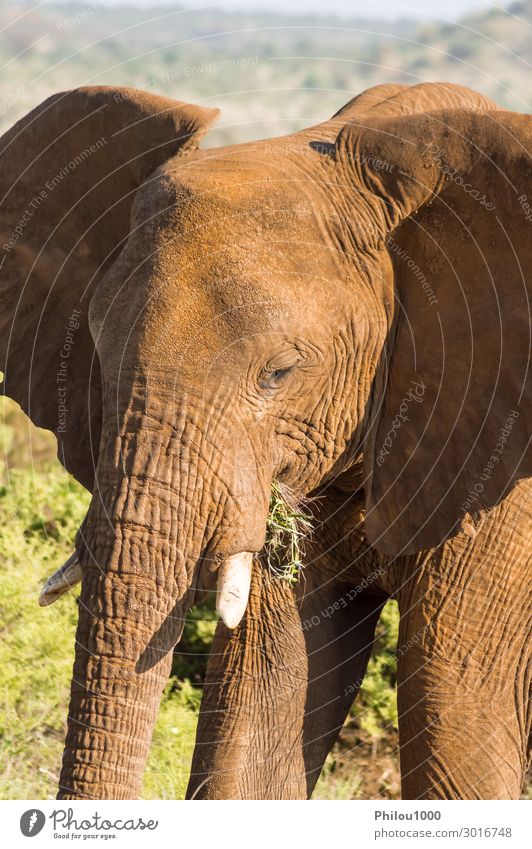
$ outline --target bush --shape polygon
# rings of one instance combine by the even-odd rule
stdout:
[[[2,639],[0,643],[0,700],[4,708],[0,714],[0,797],[5,798],[54,798],[61,759],[72,669],[77,609],[74,595],[70,594],[50,608],[39,608],[38,601],[41,584],[70,554],[75,533],[87,507],[88,495],[63,472],[51,469],[41,472],[11,471],[8,483],[0,488],[0,621],[2,625]]]
[[[0,443],[3,447],[0,490],[0,620],[3,626],[0,647],[0,698],[4,707],[0,717],[0,797],[5,798],[54,798],[58,780],[67,716],[77,614],[76,593],[69,593],[47,609],[38,607],[38,597],[43,581],[69,557],[77,530],[91,498],[53,459],[56,446],[47,434],[32,427],[12,402],[5,402],[0,423]],[[181,643],[175,653],[171,678],[165,690],[145,776],[144,791],[146,798],[182,798],[187,784],[206,664],[217,620],[212,604],[199,606],[189,614]],[[377,644],[353,719],[365,733],[378,736],[386,724],[395,722],[393,646],[396,633],[396,611],[388,606],[380,624]],[[347,790],[347,778],[336,779],[334,757],[330,759],[322,783],[329,798],[340,798]]]
[[[391,601],[385,606],[377,627],[375,644],[361,690],[352,710],[352,715],[361,730],[375,739],[380,739],[392,729],[397,729],[397,714],[396,691],[397,672],[396,651],[399,621],[397,602]]]

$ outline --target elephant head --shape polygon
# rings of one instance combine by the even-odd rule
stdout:
[[[126,89],[81,89],[50,98],[2,138],[2,357],[5,393],[16,399],[36,424],[57,434],[60,462],[94,494],[75,545],[82,585],[69,721],[60,791],[61,798],[128,798],[136,796],[159,702],[186,613],[201,591],[218,581],[219,608],[232,628],[245,612],[253,555],[262,549],[273,481],[306,495],[348,478],[363,456],[364,475],[355,477],[366,501],[366,533],[376,550],[392,556],[429,549],[455,533],[470,513],[493,506],[529,468],[528,314],[524,309],[531,243],[516,237],[524,222],[523,177],[529,167],[530,118],[499,111],[487,100],[449,86],[439,90],[440,111],[429,112],[436,86],[415,97],[400,87],[382,87],[351,102],[330,121],[287,137],[210,150],[195,149],[218,113]],[[480,492],[473,489],[486,467],[486,454],[511,412],[517,411],[507,451],[492,466]]]

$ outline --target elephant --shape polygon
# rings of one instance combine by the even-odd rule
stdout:
[[[85,87],[53,95],[13,126],[2,138],[0,366],[3,393],[15,400],[36,425],[55,433],[61,465],[93,494],[68,561],[44,586],[41,603],[48,604],[81,579],[71,696],[58,799],[137,799],[158,707],[187,612],[201,597],[215,592],[220,619],[208,665],[187,797],[191,799],[300,799],[309,797],[363,680],[380,611],[390,597],[399,603],[398,696],[402,797],[412,799],[518,799],[530,756],[532,489],[530,339],[530,223],[532,118],[502,109],[486,97],[454,84],[377,85],[349,101],[331,119],[290,135],[218,148],[199,147],[219,111],[130,88]],[[298,581],[286,582],[269,569],[264,550],[273,485],[307,503],[312,519]]]

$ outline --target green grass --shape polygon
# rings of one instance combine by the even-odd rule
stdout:
[[[0,621],[1,625],[0,662],[0,798],[53,798],[60,765],[73,657],[77,610],[74,595],[70,594],[59,603],[48,608],[38,607],[39,590],[43,581],[71,552],[74,535],[87,507],[88,497],[67,475],[54,469],[37,472],[12,471],[8,483],[0,488]]]
[[[352,715],[360,730],[374,740],[382,739],[390,730],[397,729],[398,723],[396,693],[397,667],[395,651],[397,644],[399,621],[399,615],[396,602],[390,601],[385,607],[378,623],[374,648],[360,692],[352,710]]]
[[[54,462],[46,460],[38,468],[4,469],[0,495],[0,702],[0,798],[54,798],[59,773],[67,712],[77,616],[76,592],[69,593],[47,608],[39,608],[38,599],[41,583],[70,555],[77,530],[89,504],[89,495]],[[216,615],[209,606],[201,606],[190,613],[161,706],[144,781],[145,798],[184,798],[191,760],[206,660],[216,625]],[[380,652],[372,662],[357,711],[360,724],[366,731],[377,733],[381,723],[390,721],[393,711],[392,671],[388,665],[381,681],[379,665],[388,660],[395,631],[389,622],[382,627]],[[330,757],[319,786],[324,798],[342,798],[361,778],[336,777],[334,756]],[[275,522],[287,532],[283,502],[275,512]],[[293,568],[298,564],[297,550],[291,548]]]
[[[87,509],[89,497],[68,475],[55,466],[36,471],[10,471],[9,484],[0,488],[0,619],[1,625],[0,664],[0,798],[54,798],[58,779],[67,714],[77,612],[76,593],[69,593],[48,608],[40,608],[37,603],[41,584],[71,553],[75,533]],[[145,777],[144,794],[146,798],[183,798],[191,759],[201,692],[187,681],[180,683],[172,676],[164,694]],[[187,627],[193,652],[196,647],[198,668],[205,663],[205,640],[211,641],[214,625],[211,614],[199,610]],[[182,662],[181,671],[195,674],[195,664]]]
[[[359,771],[350,770],[349,774],[338,768],[338,759],[332,752],[327,758],[321,774],[316,785],[312,798],[316,800],[349,800],[363,796],[363,778]]]
[[[303,565],[302,561],[303,555],[304,539],[311,533],[312,527],[311,518],[305,511],[305,504],[298,498],[286,486],[273,482],[270,500],[270,507],[266,525],[265,559],[272,574],[280,579],[292,584],[296,583],[299,579]]]
[[[74,537],[88,506],[89,496],[52,458],[55,450],[47,435],[30,428],[32,453],[24,436],[28,421],[7,403],[7,420],[0,419],[0,649],[0,799],[46,799],[55,797],[65,732],[77,615],[76,592],[69,593],[47,608],[40,608],[37,601],[42,583],[71,554]],[[386,606],[378,626],[376,644],[360,694],[338,742],[328,759],[313,796],[319,799],[398,798],[397,719],[395,694],[398,609],[393,601]],[[189,773],[206,662],[216,624],[216,614],[208,604],[190,612],[179,648],[174,657],[172,675],[163,697],[144,780],[143,796],[152,799],[179,799],[184,797]],[[300,567],[300,545],[309,528],[297,528],[296,547],[291,547],[292,519],[305,514],[287,503],[283,493],[274,493],[275,507],[270,518],[270,540],[279,531],[274,547],[282,564],[291,566],[281,577],[296,580]],[[530,798],[530,784],[523,797]]]
[[[42,582],[62,564],[71,553],[76,532],[86,512],[90,497],[53,459],[56,446],[47,434],[32,427],[12,403],[3,401],[0,410],[0,705],[0,799],[54,799],[59,774],[67,716],[77,614],[76,592],[69,593],[47,608],[38,607],[38,598]],[[183,798],[185,790],[194,741],[201,692],[185,679],[199,680],[203,674],[206,655],[215,628],[214,613],[199,608],[187,623],[181,655],[176,655],[173,672],[184,679],[181,684],[173,675],[164,694],[145,777],[144,794],[147,798]]]
[[[171,678],[164,694],[156,726],[144,779],[143,796],[147,799],[183,799],[188,782],[201,695],[200,689],[192,686],[188,681],[181,682],[176,678]]]
[[[77,613],[76,592],[69,593],[47,608],[40,608],[37,601],[42,583],[71,553],[75,535],[89,503],[89,495],[52,459],[55,452],[53,441],[44,433],[31,427],[10,402],[4,402],[0,417],[0,703],[0,798],[54,798],[59,773],[67,715]],[[216,624],[216,615],[209,605],[192,610],[172,666],[172,674],[162,701],[144,780],[144,797],[165,799],[183,798],[188,779],[206,662]],[[352,720],[367,735],[378,735],[383,726],[394,721],[394,667],[392,650],[396,626],[396,612],[390,609],[381,623],[378,651],[370,666],[361,697]],[[285,490],[274,487],[268,530],[271,570],[286,581],[298,580],[303,539],[311,530],[308,517]],[[315,794],[320,798],[351,798],[354,792],[359,793],[364,778],[352,770],[345,772],[334,752],[329,758]]]

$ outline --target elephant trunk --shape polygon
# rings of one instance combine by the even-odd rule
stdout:
[[[151,592],[154,610],[145,599],[150,593],[147,582],[141,592],[132,588],[128,580],[117,574],[102,576],[93,571],[83,579],[66,743],[60,779],[58,799],[90,798],[125,799],[138,797],[141,777],[161,696],[170,671],[171,650],[162,648],[156,663],[150,666],[142,661],[141,634],[149,641],[147,635],[156,630],[162,611],[169,608],[168,594],[154,596],[153,586]],[[124,549],[131,548],[126,542]]]
[[[138,468],[135,474],[117,474],[107,492],[102,472],[98,478],[102,491],[94,496],[78,545],[83,576],[66,744],[60,781],[59,798],[133,798],[138,796],[140,781],[162,692],[169,675],[173,646],[179,638],[184,614],[185,582],[177,583],[183,570],[175,563],[179,557],[170,533],[171,515],[150,490],[162,483],[153,479],[148,483]],[[147,462],[158,465],[152,453]],[[190,556],[199,555],[190,545]],[[183,527],[181,536],[191,536]]]
[[[208,471],[201,466],[200,453],[189,448],[199,440],[184,432],[176,433],[175,426],[147,431],[135,429],[101,447],[97,478],[99,491],[95,493],[77,545],[83,574],[67,735],[58,798],[137,798],[161,696],[170,672],[173,648],[180,638],[187,610],[193,603],[199,562],[205,562],[205,547],[212,539],[223,512],[225,527],[237,526],[241,511],[232,512],[226,501],[206,483]],[[214,568],[225,561],[214,548]],[[234,599],[229,591],[229,616],[233,615]],[[242,550],[249,548],[249,536],[242,541]],[[226,556],[236,553],[226,548]]]

